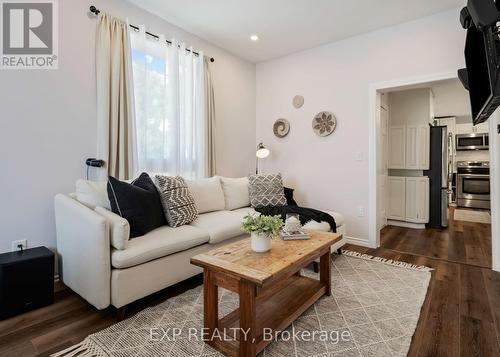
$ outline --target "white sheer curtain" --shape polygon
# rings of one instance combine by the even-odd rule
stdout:
[[[206,157],[207,131],[204,109],[203,52],[197,56],[187,51],[184,44],[171,38],[172,45],[168,45],[162,35],[158,41],[146,35],[144,27],[140,26],[140,32],[131,34],[137,138],[137,171],[156,172],[182,176],[193,179],[208,176],[208,165]]]

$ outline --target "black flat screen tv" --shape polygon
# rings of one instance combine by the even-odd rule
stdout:
[[[494,32],[496,28],[487,28],[481,31],[472,26],[467,31],[467,35],[465,49],[465,57],[467,72],[472,115],[474,125],[478,124],[487,120],[500,104],[500,40],[498,35]]]

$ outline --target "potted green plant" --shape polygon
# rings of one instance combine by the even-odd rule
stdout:
[[[271,249],[271,239],[278,236],[283,226],[283,221],[280,216],[276,215],[277,216],[253,215],[249,214],[243,218],[241,228],[243,231],[251,234],[251,247],[254,252],[265,252]]]

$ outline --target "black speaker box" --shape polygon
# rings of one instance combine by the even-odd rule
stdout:
[[[4,319],[33,309],[51,304],[53,302],[54,290],[54,253],[45,247],[38,247],[22,251],[0,254],[0,319]]]

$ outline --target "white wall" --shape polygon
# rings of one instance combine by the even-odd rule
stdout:
[[[434,96],[434,109],[436,117],[444,116],[467,117],[468,122],[472,122],[469,95],[461,83],[458,79],[454,79],[450,80],[440,81],[432,85],[432,89]]]
[[[280,171],[284,175],[285,183],[295,187],[300,202],[308,206],[336,210],[346,215],[347,235],[361,239],[361,243],[369,243],[368,215],[376,212],[368,212],[369,195],[368,148],[369,86],[373,83],[457,70],[464,66],[463,53],[465,33],[459,26],[458,9],[426,18],[330,44],[257,65],[257,140],[266,143],[271,150],[271,156],[262,163],[266,171]],[[311,128],[311,122],[314,114],[323,110],[331,110],[338,118],[337,131],[327,138],[316,137]],[[288,118],[291,124],[290,134],[285,139],[277,139],[272,133],[272,123],[279,117]],[[299,110],[292,108],[291,100],[296,93],[305,96],[305,105]],[[365,217],[358,217],[359,207],[363,207],[366,212]],[[362,161],[355,160],[361,154]]]
[[[96,115],[94,53],[96,19],[87,15],[89,5],[93,4],[102,10],[123,18],[128,17],[132,24],[145,24],[150,31],[177,38],[215,58],[212,68],[215,88],[217,117],[217,146],[218,174],[232,176],[243,176],[254,170],[255,114],[255,65],[234,56],[202,40],[127,2],[118,0],[96,0],[92,2],[81,0],[59,1],[60,29],[59,69],[54,71],[43,70],[29,71],[0,71],[0,151],[2,155],[0,170],[0,224],[2,231],[0,238],[0,252],[10,250],[11,240],[28,239],[28,246],[45,245],[55,247],[55,233],[53,207],[53,196],[59,192],[73,192],[75,179],[85,176],[84,159],[96,154]]]
[[[389,96],[389,121],[391,126],[406,125],[426,125],[429,123],[431,114],[430,89],[416,89],[392,92],[388,94]]]

